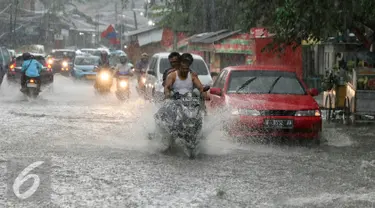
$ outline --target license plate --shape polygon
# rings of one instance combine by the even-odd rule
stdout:
[[[96,75],[86,75],[86,78],[89,79],[96,79]]]
[[[293,129],[294,124],[293,120],[279,120],[267,119],[265,120],[264,121],[264,127],[266,128],[283,129]]]
[[[37,85],[38,84],[33,83],[27,83],[27,87],[35,87],[36,89]]]

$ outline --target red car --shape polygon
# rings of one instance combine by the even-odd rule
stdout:
[[[300,139],[300,141],[305,141],[319,144],[322,130],[322,121],[321,112],[317,103],[313,97],[318,95],[318,89],[307,89],[303,81],[298,78],[294,70],[283,66],[248,65],[242,66],[230,67],[223,69],[210,91],[211,96],[210,105],[211,109],[227,107],[232,111],[232,119],[226,126],[226,131],[232,136],[271,137],[282,137]]]

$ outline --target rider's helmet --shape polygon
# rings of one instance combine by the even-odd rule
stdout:
[[[108,57],[108,53],[105,51],[101,51],[100,56],[102,64],[108,64],[109,62]]]
[[[23,61],[24,60],[29,60],[33,57],[32,56],[30,53],[26,52],[22,54]]]
[[[122,55],[119,57],[120,61],[121,64],[126,64],[127,60],[127,57],[125,55]]]

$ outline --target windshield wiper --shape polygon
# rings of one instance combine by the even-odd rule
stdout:
[[[282,76],[280,76],[275,79],[275,80],[272,84],[270,89],[268,93],[269,95],[271,93],[274,87]]]
[[[252,82],[253,81],[256,79],[257,79],[257,77],[253,77],[249,79],[245,82],[237,89],[236,93],[237,93]]]

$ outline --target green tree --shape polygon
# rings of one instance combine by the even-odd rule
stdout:
[[[164,7],[163,18],[160,25],[185,29],[193,33],[212,31],[223,29],[241,29],[248,32],[251,27],[267,27],[271,32],[276,34],[275,41],[289,44],[296,43],[309,39],[321,40],[331,36],[336,36],[341,33],[345,37],[349,32],[353,32],[357,37],[368,49],[374,40],[373,34],[375,30],[375,1],[371,0],[360,0],[356,1],[350,0],[336,0],[332,1],[322,0],[219,0],[169,0]]]

